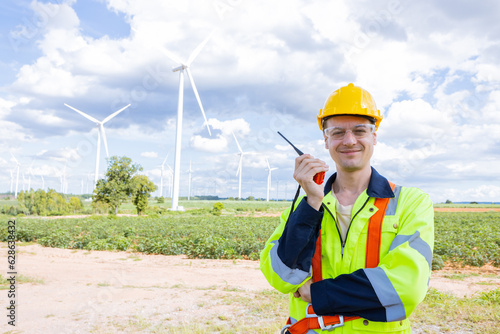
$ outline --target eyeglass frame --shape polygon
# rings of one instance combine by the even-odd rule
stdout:
[[[325,137],[329,139],[333,137],[327,135],[327,131],[335,128],[342,129],[344,132],[341,138],[332,138],[335,140],[340,140],[344,139],[348,132],[350,131],[353,136],[358,139],[361,139],[367,137],[368,135],[358,136],[352,131],[359,127],[367,127],[371,129],[370,133],[374,133],[377,127],[373,124],[358,124],[353,127],[349,129],[348,129],[341,127],[336,126],[330,127],[323,129],[323,133]]]

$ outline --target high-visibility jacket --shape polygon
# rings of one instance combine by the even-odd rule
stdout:
[[[336,220],[336,198],[330,193],[336,174],[332,175],[326,183],[322,209],[318,211],[309,206],[304,197],[300,200],[290,216],[291,207],[282,213],[280,224],[267,242],[261,254],[260,268],[269,283],[280,292],[289,294],[289,311],[292,324],[305,317],[309,305],[301,299],[293,297],[293,293],[312,276],[312,259],[316,249],[316,242],[321,232],[322,280],[311,284],[312,307],[316,315],[341,315],[347,317],[358,316],[362,318],[346,322],[331,332],[336,333],[411,333],[408,317],[424,298],[427,291],[430,278],[434,237],[434,220],[433,205],[428,195],[416,188],[396,186],[394,192],[387,180],[373,168],[368,188],[359,195],[354,204],[346,240],[342,240]],[[376,198],[390,198],[383,220],[379,264],[376,268],[365,268],[367,233],[369,220],[378,210],[374,203]],[[307,333],[321,332],[321,330],[312,330]]]

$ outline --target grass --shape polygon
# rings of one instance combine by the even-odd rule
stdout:
[[[498,333],[498,328],[500,328],[500,289],[490,291],[476,294],[472,297],[466,298],[459,298],[447,293],[441,292],[431,288],[422,304],[419,305],[411,317],[413,328],[425,328],[431,326],[445,332],[453,333],[463,331],[470,331],[474,333],[491,334]]]
[[[500,204],[465,204],[467,203],[460,204],[456,204],[450,203],[452,204],[438,203],[437,203],[433,205],[436,208],[500,208]]]
[[[34,277],[23,275],[16,275],[16,282],[16,286],[19,284],[27,283],[36,284],[45,284],[45,281],[42,279]],[[10,275],[5,276],[4,278],[1,274],[0,277],[0,290],[7,290],[10,288],[10,284],[8,280],[6,279],[8,279]]]
[[[445,278],[455,280],[459,280],[463,281],[465,278],[472,277],[477,277],[482,275],[475,273],[460,274],[456,273],[454,274],[446,274],[442,276],[445,277]]]
[[[121,328],[127,328],[127,332],[134,333],[144,332],[152,333],[193,334],[216,333],[224,334],[237,333],[263,334],[278,333],[286,319],[288,311],[288,297],[273,290],[266,290],[254,292],[242,291],[238,289],[221,289],[207,293],[206,301],[197,304],[196,320],[189,319],[179,321],[176,312],[180,315],[188,309],[178,309],[172,314],[165,318],[157,317],[144,318],[134,316],[120,322],[114,320],[95,328],[91,333],[109,333]],[[498,333],[500,326],[500,289],[479,293],[469,298],[458,298],[431,288],[425,299],[417,308],[411,316],[412,328],[415,330],[419,329],[421,333],[449,333],[466,332],[486,334]]]
[[[178,319],[188,311],[184,306],[169,314],[155,315],[148,317],[136,316],[110,317],[92,329],[92,333],[112,333],[124,331],[131,333],[172,333],[176,334],[191,333],[195,334],[208,333],[278,333],[285,321],[288,313],[288,297],[273,290],[253,292],[226,285],[221,287],[211,286],[201,290],[206,290],[207,298],[195,304],[197,309],[192,318]],[[463,331],[484,334],[497,333],[500,326],[500,288],[489,292],[480,293],[468,298],[460,298],[431,288],[425,299],[417,308],[411,316],[412,328],[422,330],[426,333],[454,333]],[[222,201],[225,207],[225,213],[238,215],[245,212],[256,213],[264,212],[269,213],[280,212],[291,204],[287,202],[234,201]],[[181,201],[180,204],[188,210],[210,210],[216,201]],[[15,283],[24,283],[45,284],[43,280],[28,276],[18,275]],[[175,289],[175,294],[189,288],[184,284],[176,284],[169,287],[136,287],[141,289],[148,288]],[[443,277],[454,280],[461,280],[478,274],[471,273],[467,274],[449,274]],[[135,209],[129,202],[120,207],[119,213],[135,213]],[[0,289],[8,288],[8,283],[4,277],[0,276]],[[466,204],[453,207],[500,207],[496,206]],[[170,207],[170,201],[166,200],[164,204],[158,204],[151,200],[150,205],[155,206]],[[140,261],[139,257],[133,254],[121,260]],[[103,287],[110,286],[105,282],[99,282],[98,286]],[[451,205],[436,205],[436,207],[452,207]],[[82,254],[88,255],[92,253],[89,251]],[[487,278],[491,275],[480,275]],[[492,279],[498,277],[491,274]],[[477,284],[491,284],[486,282]]]

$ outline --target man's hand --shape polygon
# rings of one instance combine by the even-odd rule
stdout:
[[[326,172],[329,170],[329,166],[324,161],[315,158],[309,154],[304,154],[296,158],[295,163],[294,179],[298,182],[307,195],[307,201],[309,205],[317,210],[319,210],[321,206],[324,195],[323,185],[316,184],[313,180],[314,175],[320,172]]]
[[[312,283],[312,281],[310,278],[309,280],[305,282],[305,284],[300,287],[296,292],[293,293],[294,297],[299,298],[299,297],[304,301],[310,303],[311,303],[310,287]]]

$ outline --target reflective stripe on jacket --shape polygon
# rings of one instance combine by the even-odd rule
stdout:
[[[293,297],[293,293],[312,276],[311,262],[320,230],[321,234],[323,280],[311,285],[312,305],[317,315],[330,315],[359,316],[364,318],[346,322],[344,326],[335,329],[334,333],[382,332],[389,333],[411,333],[407,318],[424,298],[428,288],[431,270],[433,242],[433,206],[428,196],[417,188],[397,187],[392,191],[387,180],[373,169],[368,188],[357,199],[353,207],[350,226],[346,240],[342,241],[336,223],[336,198],[329,192],[336,175],[332,175],[325,186],[324,208],[318,211],[309,206],[304,197],[299,201],[286,225],[291,208],[282,213],[280,224],[267,242],[261,254],[261,270],[271,286],[283,293],[290,293],[289,308],[292,323],[305,317],[307,303],[298,298]],[[382,228],[380,262],[378,267],[365,269],[365,261],[368,220],[377,210],[373,202],[378,198],[392,198],[386,211]]]

